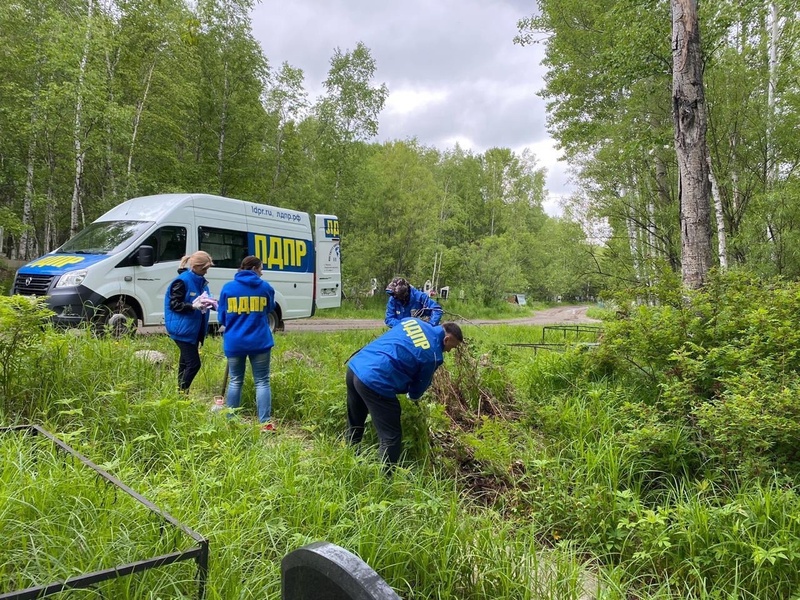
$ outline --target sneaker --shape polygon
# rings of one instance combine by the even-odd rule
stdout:
[[[272,422],[268,422],[264,424],[263,424],[261,428],[261,432],[272,432],[276,431],[274,424]]]

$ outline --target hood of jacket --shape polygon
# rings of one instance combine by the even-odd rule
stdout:
[[[239,283],[245,285],[249,287],[256,288],[260,286],[263,280],[261,278],[256,272],[249,270],[239,271],[235,274],[234,279]]]

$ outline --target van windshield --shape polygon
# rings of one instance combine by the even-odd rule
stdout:
[[[123,250],[130,245],[145,230],[152,224],[145,221],[107,221],[105,222],[96,222],[89,225],[59,248],[56,252],[61,253],[86,254],[113,254]]]

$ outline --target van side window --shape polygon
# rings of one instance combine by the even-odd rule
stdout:
[[[216,267],[236,269],[240,266],[242,259],[249,255],[247,232],[205,227],[198,228],[199,250],[208,252],[211,256]]]
[[[174,261],[179,260],[186,254],[186,242],[187,232],[184,227],[176,226],[166,226],[159,229],[156,233],[158,235],[160,243],[156,251],[156,262]]]
[[[186,243],[187,231],[185,227],[175,226],[165,226],[160,228],[147,237],[140,245],[148,245],[153,247],[154,251],[155,263],[180,260],[186,254]],[[135,257],[138,247],[122,261],[116,267],[124,267],[133,266],[137,264]]]
[[[157,260],[159,253],[159,246],[157,233],[153,233],[140,245],[148,245],[152,247],[154,251],[154,255]]]

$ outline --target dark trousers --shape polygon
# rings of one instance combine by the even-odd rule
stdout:
[[[180,391],[188,391],[191,384],[201,367],[201,362],[199,352],[199,342],[190,343],[174,340],[179,347],[180,353],[178,368],[178,383]]]
[[[368,413],[371,417],[380,442],[379,451],[381,459],[389,465],[394,465],[399,459],[402,448],[401,407],[397,398],[382,396],[369,388],[348,368],[346,376],[347,394],[348,441],[354,445],[360,443],[363,437],[364,426]]]

